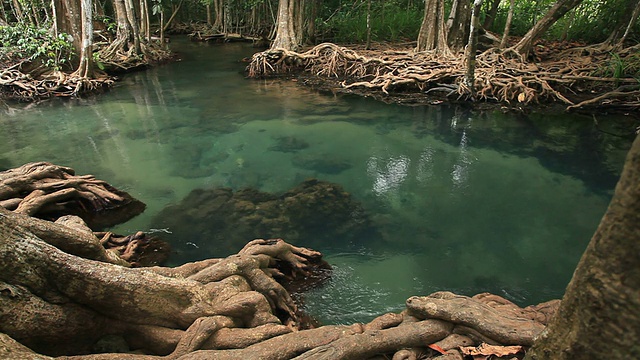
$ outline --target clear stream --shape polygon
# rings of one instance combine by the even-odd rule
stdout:
[[[518,116],[492,112],[477,114],[447,106],[405,107],[381,103],[367,98],[321,94],[290,81],[244,79],[242,59],[256,51],[247,44],[213,45],[176,41],[172,47],[183,54],[183,61],[124,76],[109,93],[87,99],[49,102],[35,106],[18,105],[4,106],[0,116],[0,168],[9,168],[33,161],[47,161],[72,167],[80,174],[91,174],[129,192],[149,206],[143,214],[113,230],[122,234],[162,228],[162,224],[151,224],[155,215],[169,204],[180,202],[192,189],[224,186],[236,189],[251,187],[270,192],[284,192],[310,176],[340,184],[364,205],[384,234],[384,241],[368,244],[365,238],[355,246],[338,239],[318,249],[335,268],[334,278],[325,286],[306,295],[307,310],[325,324],[367,321],[382,313],[401,310],[407,297],[445,290],[471,295],[485,291],[497,293],[525,306],[561,296],[575,266],[607,206],[632,138],[609,135],[594,127],[593,117],[567,114]],[[202,258],[227,256],[203,239],[183,239],[175,235],[180,229],[165,229],[175,252],[173,264]],[[610,133],[629,133],[627,118],[598,115],[600,127]],[[299,151],[283,152],[273,148],[282,137],[309,144]],[[300,159],[322,159],[341,164],[341,169],[306,166]]]

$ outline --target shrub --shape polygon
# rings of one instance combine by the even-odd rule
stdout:
[[[69,63],[73,55],[73,46],[67,34],[61,34],[54,36],[49,29],[41,28],[37,28],[33,26],[19,24],[14,26],[0,26],[0,43],[3,48],[5,54],[10,53],[20,58],[32,60],[40,60],[45,67],[55,70],[59,70],[64,66]]]

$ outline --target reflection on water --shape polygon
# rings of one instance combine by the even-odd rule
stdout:
[[[32,161],[49,161],[75,168],[78,173],[92,174],[132,193],[148,205],[146,213],[112,230],[119,232],[155,231],[171,240],[178,259],[189,260],[192,253],[202,257],[227,255],[205,236],[194,234],[180,239],[178,229],[151,221],[161,210],[184,199],[194,188],[229,187],[236,190],[249,186],[265,192],[283,192],[311,177],[340,184],[365,206],[382,235],[382,240],[374,243],[365,238],[355,243],[362,247],[357,252],[341,238],[323,240],[319,249],[336,268],[336,275],[326,287],[307,295],[307,309],[326,323],[365,321],[382,312],[400,309],[407,297],[445,289],[470,294],[489,290],[525,305],[561,295],[584,248],[607,205],[631,139],[612,137],[593,129],[591,118],[563,114],[548,116],[512,116],[494,112],[476,114],[448,107],[401,107],[374,102],[369,99],[321,95],[289,81],[251,81],[243,78],[238,60],[254,51],[246,45],[212,46],[177,41],[185,61],[126,76],[112,91],[100,97],[24,108],[15,105],[0,114],[0,167],[8,168]],[[600,119],[601,126],[618,126],[624,119]]]

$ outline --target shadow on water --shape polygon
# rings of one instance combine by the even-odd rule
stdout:
[[[400,309],[408,297],[446,289],[470,295],[489,290],[521,304],[537,303],[562,294],[576,264],[608,204],[631,139],[612,136],[595,129],[592,118],[568,114],[516,116],[495,112],[475,113],[447,106],[406,107],[389,105],[362,98],[321,94],[290,81],[243,79],[241,59],[254,51],[247,45],[207,46],[179,41],[173,43],[184,55],[183,61],[127,76],[110,92],[98,97],[67,102],[53,101],[38,107],[5,109],[0,118],[0,167],[9,168],[33,161],[49,161],[72,167],[79,173],[91,173],[147,203],[146,213],[111,230],[121,234],[147,230],[166,236],[174,248],[173,264],[232,253],[253,237],[278,237],[322,251],[337,270],[328,285],[306,296],[308,310],[326,323],[365,321],[382,312]],[[599,126],[624,132],[623,118],[598,116]],[[307,196],[306,179],[319,179],[323,189],[316,197]],[[300,198],[291,194],[296,187]]]

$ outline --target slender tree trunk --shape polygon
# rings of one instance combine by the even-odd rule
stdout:
[[[164,8],[160,13],[160,41],[163,47],[165,43],[165,41],[164,36],[165,38],[164,21]]]
[[[423,20],[418,37],[416,50],[417,52],[434,50],[444,55],[450,55],[451,51],[447,43],[445,30],[444,11],[444,0],[426,0]]]
[[[637,137],[627,156],[622,174],[611,202],[577,267],[569,284],[557,314],[546,329],[528,352],[525,359],[532,360],[606,359],[613,360],[640,359],[640,347],[637,342],[640,337],[640,247],[640,137]]]
[[[366,46],[365,44],[366,49],[370,49],[371,45],[371,23],[370,19],[371,15],[371,0],[367,0],[367,4],[366,25]]]
[[[206,8],[207,24],[208,26],[212,26],[213,24],[211,9],[211,4],[206,4]]]
[[[624,33],[620,40],[619,39],[618,44],[620,47],[624,46],[624,43],[631,30],[635,24],[636,20],[637,21],[640,14],[640,1],[638,1],[632,13],[631,17]]]
[[[175,18],[178,12],[182,6],[183,2],[183,0],[182,0],[173,8],[172,13],[172,14],[170,17],[163,26],[164,30],[167,30],[172,22]]]
[[[150,43],[151,39],[150,23],[149,16],[149,12],[147,0],[139,0],[140,16],[140,29],[142,36],[146,41],[148,43]]]
[[[136,18],[136,13],[134,5],[132,0],[125,0],[125,4],[126,14],[128,21],[132,30],[133,41],[135,54],[140,54],[142,53],[140,41],[140,31],[137,19]]]
[[[222,1],[223,11],[223,31],[226,35],[232,31],[232,23],[231,19],[230,2],[232,0],[220,0]]]
[[[516,51],[525,57],[528,56],[532,49],[535,41],[549,29],[552,25],[569,11],[579,5],[584,0],[558,0],[553,6],[527,33],[519,43],[514,46],[514,50]]]
[[[475,97],[475,75],[476,55],[478,39],[478,30],[480,26],[479,15],[482,4],[482,0],[475,0],[472,14],[469,38],[465,56],[467,64],[467,69],[464,80],[464,84],[469,90],[472,97]]]
[[[18,0],[13,0],[12,3],[11,2],[13,8],[14,14],[15,17],[18,22],[23,22],[24,20],[24,16],[22,10],[22,9]]]
[[[311,44],[316,44],[316,20],[318,8],[318,0],[311,0],[310,3],[309,15],[309,19],[307,25],[307,37]]]
[[[222,0],[214,0],[213,5],[214,3],[215,20],[213,25],[214,29],[218,30],[219,31],[224,29],[223,20],[224,10],[222,4]]]
[[[92,49],[93,43],[93,30],[92,7],[91,0],[81,0],[81,12],[82,34],[82,44],[80,54],[80,62],[77,70],[75,74],[84,78],[91,78],[93,75],[93,53]]]
[[[627,0],[624,8],[624,12],[618,18],[618,22],[607,39],[601,44],[605,47],[609,47],[614,45],[618,43],[623,33],[625,26],[626,26],[635,22],[634,14],[634,9],[640,6],[640,0]],[[637,17],[636,13],[635,17]]]
[[[452,50],[457,51],[462,50],[469,40],[471,16],[471,3],[467,0],[455,0],[452,5],[449,17],[447,21],[447,43]]]
[[[510,5],[507,18],[506,21],[502,39],[499,46],[500,49],[504,49],[506,46],[510,30],[513,15],[514,5],[515,0],[510,0]]]
[[[483,24],[483,28],[488,29],[489,29],[493,26],[501,0],[493,0],[493,1],[489,10],[486,15],[485,20]]]

